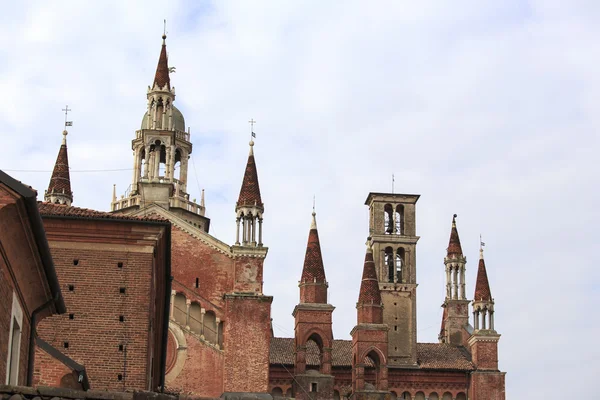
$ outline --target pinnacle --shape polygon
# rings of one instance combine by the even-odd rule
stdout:
[[[476,284],[474,297],[474,301],[493,301],[490,288],[484,259],[483,258],[483,253],[481,250],[481,254],[478,267],[478,271],[476,280]]]
[[[155,75],[153,87],[162,88],[167,87],[167,91],[171,89],[170,84],[170,80],[168,64],[168,60],[165,40],[167,36],[163,35],[163,42]]]
[[[316,223],[315,213],[313,213],[311,225],[308,240],[301,280],[303,282],[312,282],[325,283],[326,280],[319,238]]]
[[[238,207],[247,206],[257,206],[261,208],[263,205],[261,197],[255,158],[251,146],[242,184],[237,204]]]
[[[374,260],[372,251],[368,247],[365,257],[363,273],[362,278],[359,295],[358,303],[381,305],[381,295],[379,290],[379,286],[376,273]]]
[[[447,251],[447,256],[461,256],[463,255],[460,241],[458,232],[456,226],[456,219],[457,215],[454,214],[452,222],[451,234],[450,236],[449,245]]]

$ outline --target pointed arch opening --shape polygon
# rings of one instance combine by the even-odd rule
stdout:
[[[308,338],[306,342],[306,371],[314,370],[322,373],[323,355],[323,347],[324,345],[323,340],[318,333],[312,333]]]
[[[439,400],[439,394],[438,396],[437,392],[432,392],[431,394],[430,392],[428,399],[431,400]]]
[[[411,394],[409,393],[411,392],[406,391],[404,392],[403,392],[400,398],[400,399],[405,400],[411,400],[412,398]]]
[[[449,392],[445,392],[442,397],[442,400],[453,400],[453,397],[451,393]]]
[[[397,282],[405,282],[405,250],[403,247],[399,247],[396,252],[395,269],[396,276]]]
[[[381,371],[381,360],[379,354],[375,350],[371,350],[364,358],[364,372],[365,390],[375,390],[380,387]]]

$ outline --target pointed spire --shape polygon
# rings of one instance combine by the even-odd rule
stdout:
[[[474,297],[474,301],[493,301],[487,275],[485,263],[483,255],[483,248],[481,245],[480,250],[480,256]]]
[[[318,283],[325,283],[326,279],[325,274],[320,244],[316,222],[316,213],[313,211],[307,246],[302,275],[301,282]]]
[[[372,249],[368,247],[366,252],[363,272],[359,295],[358,302],[360,304],[370,304],[381,305],[381,297],[375,266]]]
[[[167,90],[171,90],[170,83],[170,78],[169,73],[168,60],[166,46],[166,34],[163,34],[162,39],[163,39],[161,51],[156,71],[153,87],[163,88],[167,85]]]
[[[448,257],[453,256],[461,256],[463,255],[459,237],[458,232],[456,226],[456,220],[457,214],[454,214],[452,222],[452,226],[449,244],[447,251]]]
[[[257,171],[253,150],[254,142],[250,140],[250,150],[246,168],[237,204],[238,207],[247,206],[257,206],[262,209],[263,204],[261,198],[260,190]]]
[[[73,198],[70,181],[69,167],[68,158],[66,138],[68,133],[65,129],[62,133],[63,135],[62,143],[60,148],[52,174],[48,188],[43,199],[47,202],[57,203],[71,205]]]

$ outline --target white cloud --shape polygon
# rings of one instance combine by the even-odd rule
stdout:
[[[72,170],[131,168],[130,142],[144,114],[146,85],[151,84],[158,56],[163,17],[168,19],[170,65],[176,65],[177,104],[193,131],[195,175],[191,166],[189,187],[196,198],[204,187],[213,235],[231,243],[234,235],[234,206],[246,161],[249,117],[258,120],[255,151],[266,210],[265,243],[271,248],[265,267],[265,292],[275,296],[273,312],[277,335],[291,335],[293,328],[291,312],[298,299],[296,287],[301,271],[308,232],[312,196],[316,193],[319,227],[334,314],[334,335],[345,339],[354,324],[356,301],[368,229],[364,199],[369,191],[389,191],[392,172],[396,174],[396,190],[423,194],[418,204],[418,325],[420,341],[436,341],[443,297],[443,259],[453,212],[459,213],[459,230],[468,259],[468,293],[473,293],[479,232],[484,233],[489,278],[497,303],[496,326],[501,334],[500,365],[507,372],[508,398],[543,399],[561,392],[577,398],[591,393],[600,355],[590,347],[600,332],[595,312],[599,302],[600,277],[592,227],[599,224],[597,167],[600,83],[597,76],[598,2],[512,1],[499,3],[482,1],[365,2],[168,2],[68,2],[5,7],[0,20],[0,86],[3,97],[0,113],[4,151],[0,167],[5,170],[51,170],[58,150],[63,116],[59,110],[69,103],[75,123],[68,138]],[[121,192],[131,183],[131,171],[103,173],[72,173],[75,205],[107,210],[114,182]],[[50,173],[10,173],[44,192]]]

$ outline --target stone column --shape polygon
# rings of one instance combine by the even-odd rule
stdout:
[[[204,339],[204,318],[206,311],[204,308],[201,308],[201,338]]]
[[[252,244],[255,245],[256,245],[256,217],[252,217],[251,221],[252,239]]]
[[[447,264],[446,267],[446,297],[447,299],[451,299],[452,296],[451,291],[451,269],[450,265]]]
[[[149,170],[150,150],[150,145],[146,145],[145,150],[145,154],[144,173],[143,177],[144,179],[148,179],[149,175]]]
[[[217,348],[220,348],[219,339],[219,334],[220,328],[219,330],[220,322],[220,318],[216,317],[215,319],[216,327],[216,337],[215,339]]]
[[[238,245],[240,245],[239,237],[240,231],[240,217],[237,217],[236,220],[236,240],[235,244]]]
[[[176,293],[175,289],[171,291],[170,310],[170,319],[173,320],[174,320],[174,305]]]
[[[460,299],[462,300],[466,299],[465,286],[465,268],[463,263],[460,268]]]
[[[477,310],[476,312],[474,309],[473,314],[474,319],[473,321],[475,330],[479,329],[478,316]]]
[[[262,225],[263,221],[262,217],[258,219],[259,227],[258,231],[259,233],[258,246],[263,246],[262,237]]]
[[[392,218],[391,218],[393,225],[392,230],[392,234],[399,234],[401,233],[396,230],[397,216],[396,210],[395,206],[393,206],[392,211]]]
[[[182,151],[182,156],[181,154],[182,159],[181,162],[180,179],[182,187],[182,190],[185,192],[187,188],[187,182],[188,162],[189,156],[186,151]]]
[[[482,316],[481,321],[482,325],[481,329],[485,330],[486,328],[486,322],[487,310],[484,308],[482,311]]]
[[[495,311],[491,310],[489,312],[489,328],[492,330],[494,330],[494,312]]]
[[[190,299],[186,299],[186,329],[190,330],[190,311],[191,301]]]
[[[170,181],[171,179],[171,172],[172,174],[171,165],[171,150],[170,152],[171,147],[169,146],[165,146],[166,157],[165,160],[165,179]]]
[[[171,147],[171,157],[170,159],[171,165],[170,164],[171,177],[173,181],[175,178],[175,168],[174,168],[176,161],[176,148],[174,144],[172,144]]]
[[[154,177],[157,181],[158,180],[160,176],[159,168],[160,164],[161,150],[161,146],[155,146],[154,154]]]

